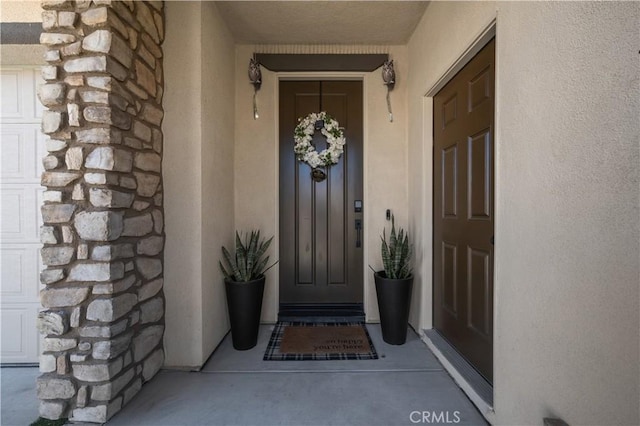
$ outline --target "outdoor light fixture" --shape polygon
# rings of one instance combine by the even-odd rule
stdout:
[[[386,60],[382,67],[382,76],[384,83],[387,87],[387,93],[386,98],[389,115],[390,122],[393,122],[393,117],[390,99],[390,92],[393,88],[395,84],[395,73],[394,69],[393,60]]]
[[[250,59],[248,74],[251,83],[254,87],[253,102],[253,110],[254,120],[258,119],[259,117],[257,105],[257,92],[260,88],[262,80],[261,72],[259,63],[256,59],[254,53],[254,57]]]

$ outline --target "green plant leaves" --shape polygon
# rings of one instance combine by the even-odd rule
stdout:
[[[253,231],[244,235],[244,241],[240,232],[236,231],[235,240],[235,255],[233,258],[230,253],[224,246],[222,247],[223,257],[227,267],[220,260],[219,265],[224,277],[233,281],[246,282],[257,279],[278,263],[277,261],[268,267],[267,267],[269,256],[262,258],[271,244],[273,237],[265,241],[260,239],[260,231]]]
[[[401,228],[396,233],[395,223],[395,219],[392,215],[392,227],[388,243],[385,229],[381,238],[381,252],[384,270],[387,278],[396,279],[401,279],[409,277],[412,273],[410,265],[411,249],[407,233]]]

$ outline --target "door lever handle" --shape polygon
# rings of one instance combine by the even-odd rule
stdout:
[[[361,245],[361,241],[362,219],[357,219],[355,220],[356,238],[356,248],[360,248],[362,244]]]

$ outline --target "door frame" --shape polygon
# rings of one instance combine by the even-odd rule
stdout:
[[[499,143],[500,133],[496,130],[500,128],[499,105],[499,92],[500,70],[498,55],[499,41],[497,34],[497,16],[488,22],[451,64],[422,96],[422,126],[423,158],[422,183],[433,183],[433,98],[460,70],[470,62],[473,58],[492,38],[496,39],[494,119],[494,180],[493,184],[494,194],[494,235],[499,242],[499,215],[496,207],[500,199],[500,176],[498,166],[500,159]],[[422,189],[424,196],[422,200],[422,209],[424,213],[422,220],[422,239],[425,243],[423,261],[420,273],[422,277],[422,294],[420,310],[420,330],[421,337],[475,405],[487,420],[492,424],[494,419],[494,410],[480,395],[473,384],[448,360],[425,332],[433,329],[433,293],[433,186],[425,184]],[[495,268],[501,255],[499,245],[494,246],[494,304],[493,317],[494,331],[497,323],[499,284],[499,270]],[[496,344],[498,337],[494,334],[493,366],[495,372],[500,368],[496,360]]]
[[[280,100],[279,96],[280,86],[280,81],[323,80],[361,81],[363,86],[363,119],[362,123],[363,129],[363,203],[364,207],[363,214],[363,220],[365,228],[370,221],[370,209],[366,208],[369,197],[367,185],[368,172],[366,167],[368,163],[368,122],[368,104],[366,87],[370,77],[367,72],[276,72],[273,96],[274,102],[273,106],[275,125],[274,140],[279,141],[279,110]],[[372,312],[377,312],[377,304],[368,296],[367,287],[367,270],[366,263],[369,254],[366,242],[366,232],[363,232],[363,301],[366,321],[376,320],[372,316]],[[275,183],[277,201],[274,228],[275,229],[274,250],[279,251],[280,245],[279,237],[280,233],[280,202],[279,184],[280,174],[279,148],[274,153],[277,170],[275,177]],[[279,312],[280,296],[280,271],[278,263],[275,268],[276,289],[273,308],[275,313]]]

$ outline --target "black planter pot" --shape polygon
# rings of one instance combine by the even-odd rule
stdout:
[[[413,276],[405,279],[387,279],[384,271],[379,271],[374,274],[380,317],[383,340],[387,343],[395,345],[403,345],[406,341],[407,330],[412,288]]]
[[[231,330],[233,346],[236,350],[247,350],[252,348],[256,345],[261,315],[261,311],[265,281],[265,276],[256,280],[247,282],[236,282],[225,279],[226,292],[231,326]]]

